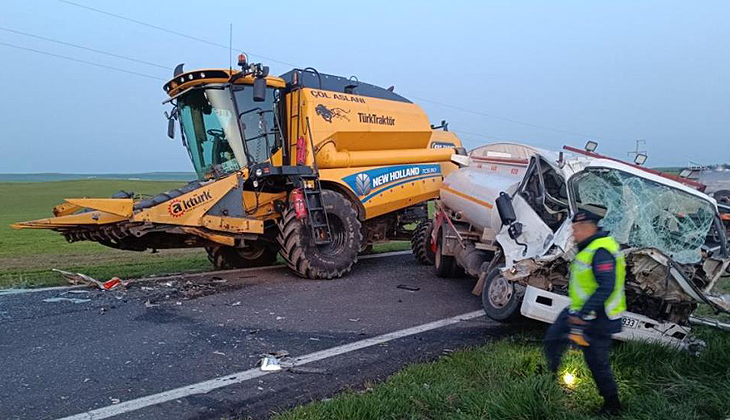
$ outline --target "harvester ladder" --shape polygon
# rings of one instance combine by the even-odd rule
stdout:
[[[303,192],[308,215],[308,220],[313,240],[315,245],[326,245],[332,242],[332,234],[322,195],[321,186],[318,175],[310,179],[305,179],[303,183],[304,185]]]

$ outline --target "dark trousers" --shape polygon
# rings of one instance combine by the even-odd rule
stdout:
[[[609,361],[609,354],[612,341],[611,334],[595,327],[589,327],[585,333],[591,346],[581,348],[587,365],[591,372],[600,394],[605,399],[616,397],[618,393],[617,387]],[[557,372],[564,354],[569,343],[567,336],[570,328],[568,320],[568,309],[566,308],[548,329],[544,341],[544,347],[550,371]]]

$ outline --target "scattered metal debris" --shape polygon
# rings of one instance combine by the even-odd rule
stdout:
[[[401,289],[411,291],[419,291],[420,289],[420,287],[411,286],[409,285],[402,284],[397,286],[395,286],[399,289]]]
[[[100,281],[92,277],[82,273],[74,273],[57,269],[52,269],[52,271],[60,273],[64,277],[73,285],[85,285],[98,288],[102,290],[111,290],[121,286],[126,286],[129,282],[123,282],[119,277],[113,277],[109,280],[105,282]]]
[[[261,359],[260,366],[261,371],[281,371],[282,369],[278,359],[273,356],[266,356]]]

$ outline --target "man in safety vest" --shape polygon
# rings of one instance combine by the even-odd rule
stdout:
[[[620,332],[622,327],[622,313],[627,309],[624,291],[625,269],[625,260],[616,241],[598,227],[600,216],[586,211],[579,211],[572,219],[573,237],[577,246],[577,253],[570,267],[569,296],[570,304],[558,317],[548,330],[544,340],[544,345],[549,367],[556,375],[563,355],[569,342],[573,343],[581,347],[585,359],[600,393],[604,400],[600,413],[613,415],[618,414],[621,409],[617,386],[609,362],[609,353],[612,340],[611,335]]]

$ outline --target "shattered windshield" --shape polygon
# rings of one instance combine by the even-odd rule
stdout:
[[[599,224],[606,230],[620,243],[635,247],[652,247],[658,249],[679,263],[698,263],[701,259],[701,249],[713,224],[715,213],[714,206],[708,201],[677,189],[618,170],[590,168],[570,180],[572,194],[578,209],[588,210],[605,216]]]
[[[200,179],[212,177],[216,171],[223,174],[233,172],[246,165],[247,161],[237,124],[234,107],[228,90],[211,88],[193,90],[183,96],[179,100],[181,123],[186,144],[194,167]]]

